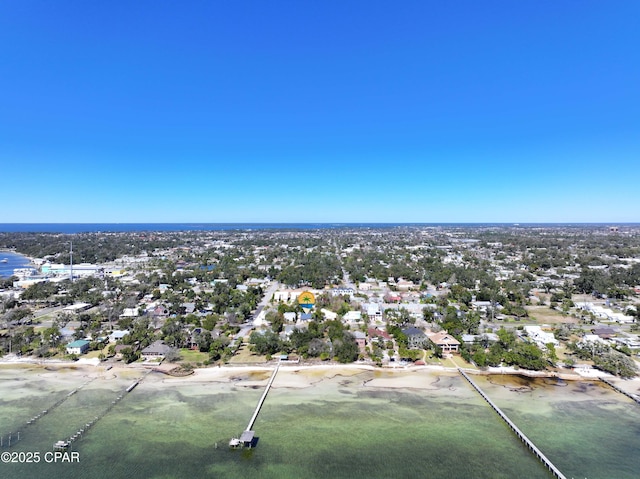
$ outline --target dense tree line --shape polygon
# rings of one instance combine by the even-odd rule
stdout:
[[[161,235],[140,233],[81,233],[72,235],[52,233],[0,233],[0,248],[10,248],[21,254],[31,257],[40,258],[50,257],[52,262],[70,264],[70,246],[73,242],[73,259],[74,263],[86,262],[91,263],[103,263],[112,261],[124,255],[140,255],[143,251],[152,252],[154,249],[172,247],[182,243],[183,239],[179,235],[166,233]]]
[[[532,370],[544,370],[551,364],[550,360],[554,359],[554,354],[551,348],[549,354],[545,354],[536,344],[522,341],[518,341],[514,332],[501,328],[498,332],[499,341],[489,346],[487,341],[468,347],[462,348],[462,356],[467,360],[473,360],[479,367],[492,366],[499,366],[503,364],[509,366],[515,366]]]
[[[307,324],[307,328],[294,330],[289,340],[283,340],[274,331],[269,329],[259,332],[253,332],[249,338],[254,352],[264,355],[273,355],[279,352],[288,353],[294,351],[303,357],[314,357],[322,359],[334,358],[341,363],[349,363],[358,359],[359,351],[357,344],[352,334],[347,330],[342,322],[338,320],[330,320],[322,322],[311,321]]]
[[[324,254],[316,252],[310,252],[296,255],[291,265],[284,267],[277,276],[278,281],[289,286],[296,287],[307,285],[320,289],[329,284],[335,284],[340,282],[342,277],[341,261],[334,254]]]

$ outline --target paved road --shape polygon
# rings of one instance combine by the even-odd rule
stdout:
[[[277,291],[280,286],[279,283],[274,281],[267,289],[264,294],[262,299],[258,304],[257,308],[252,318],[248,323],[244,324],[236,337],[241,338],[247,337],[254,328],[254,323],[255,319],[259,316],[262,311],[268,304],[271,299],[272,295]]]
[[[269,302],[274,293],[279,289],[280,285],[277,281],[274,281],[267,289],[264,294],[262,299],[258,304],[255,314],[253,316],[254,321]]]

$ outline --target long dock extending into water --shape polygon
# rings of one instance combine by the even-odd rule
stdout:
[[[567,479],[565,475],[538,449],[535,445],[507,416],[482,390],[462,369],[458,368],[459,372],[506,423],[517,436],[529,449],[547,468],[554,476],[560,479]]]
[[[618,392],[628,397],[637,403],[640,404],[640,396],[636,395],[637,394],[630,393],[620,388],[610,381],[604,378],[600,378],[600,380]]]
[[[96,379],[96,377],[87,381],[77,388],[71,391],[66,395],[48,408],[42,411],[29,419],[23,427],[24,428],[35,425],[37,421],[55,409],[84,387]],[[16,444],[21,438],[21,431],[17,431],[16,433],[10,432],[8,435],[0,434],[0,448],[9,448],[16,445]]]
[[[230,447],[235,447],[252,444],[254,439],[254,432],[252,429],[267,395],[279,369],[280,363],[278,362],[270,378],[249,422],[246,428],[241,435],[240,438],[232,438],[229,443]]]
[[[61,450],[70,448],[73,443],[74,442],[82,438],[84,434],[109,412],[124,398],[126,394],[131,392],[142,380],[152,372],[152,370],[148,370],[141,378],[137,379],[130,385],[118,396],[113,400],[106,410],[103,411],[100,415],[96,416],[87,423],[82,426],[75,434],[64,440],[60,440],[54,444],[54,449],[59,449]]]

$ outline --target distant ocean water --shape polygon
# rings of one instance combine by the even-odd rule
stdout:
[[[564,227],[604,227],[610,224],[620,225],[620,223],[462,223],[368,223],[361,223],[0,223],[0,232],[32,232],[72,234],[98,232],[141,232],[150,231],[167,232],[190,231],[222,231],[245,230],[303,230],[326,229],[355,228],[384,228],[407,227],[510,227],[515,226],[524,228],[549,226]],[[636,226],[640,223],[624,223],[625,226]]]

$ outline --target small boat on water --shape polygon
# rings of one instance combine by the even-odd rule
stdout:
[[[4,259],[0,260],[0,263],[8,263],[8,258],[2,258]]]

